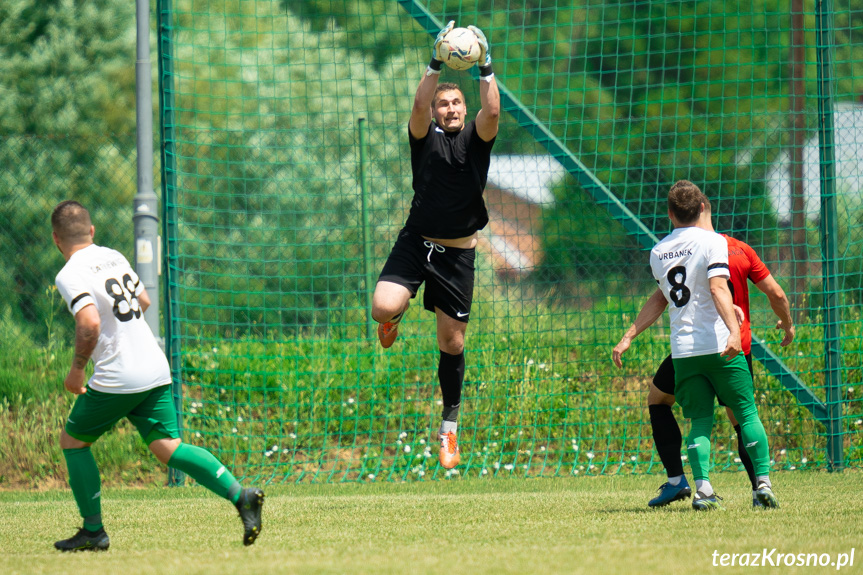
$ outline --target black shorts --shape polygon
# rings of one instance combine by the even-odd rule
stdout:
[[[664,359],[653,378],[653,383],[656,388],[669,395],[675,395],[675,372],[671,354]],[[754,375],[751,353],[745,356],[751,376]],[[725,405],[717,396],[718,403],[723,406]]]
[[[424,239],[421,235],[402,229],[383,268],[378,281],[387,281],[403,286],[415,297],[422,282],[426,283],[423,301],[425,309],[434,312],[437,307],[450,317],[467,324],[471,309],[474,281],[475,248],[465,249],[445,247]]]

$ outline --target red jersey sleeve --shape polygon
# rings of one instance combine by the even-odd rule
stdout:
[[[749,280],[756,284],[768,277],[770,273],[766,266],[759,257],[753,248],[744,242],[739,242],[741,247],[744,251],[751,264],[750,271],[748,275]]]

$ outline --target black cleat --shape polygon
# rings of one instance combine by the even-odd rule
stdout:
[[[76,535],[68,539],[55,542],[54,545],[56,549],[65,552],[90,551],[104,551],[108,549],[110,544],[109,538],[103,527],[97,533],[81,528]]]
[[[243,544],[246,546],[252,545],[260,534],[262,526],[261,513],[265,495],[261,489],[257,488],[244,488],[241,492],[236,504],[237,509],[244,526]]]

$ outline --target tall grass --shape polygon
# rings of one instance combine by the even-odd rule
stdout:
[[[500,318],[489,303],[476,311],[487,319],[472,323],[466,350],[468,365],[460,426],[462,466],[450,473],[437,466],[435,439],[440,410],[436,371],[437,355],[430,315],[410,308],[397,346],[385,352],[366,338],[327,340],[301,335],[290,341],[186,341],[182,357],[184,440],[210,448],[239,475],[270,482],[297,481],[420,480],[457,474],[477,476],[535,476],[657,472],[662,469],[653,449],[646,406],[647,383],[669,347],[662,326],[642,334],[625,357],[625,369],[617,370],[609,359],[611,347],[632,319],[625,313],[612,309],[575,314],[546,313],[529,317]],[[0,432],[10,440],[0,444],[0,486],[48,486],[65,482],[65,468],[57,438],[73,400],[61,384],[72,356],[69,347],[57,342],[39,347],[13,337],[0,355]],[[785,469],[825,468],[825,429],[756,363],[756,398],[770,438],[775,468]],[[106,481],[162,483],[165,475],[129,423],[121,423],[93,448]],[[855,467],[863,460],[861,388],[859,384],[860,323],[846,325],[845,339],[844,402],[846,461]],[[819,348],[820,326],[799,326],[797,345],[785,360],[820,396],[824,399],[823,350]],[[738,470],[736,439],[722,410],[716,409],[715,464],[719,469]]]

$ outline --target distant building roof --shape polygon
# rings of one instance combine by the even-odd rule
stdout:
[[[550,155],[492,155],[488,177],[489,183],[500,189],[509,191],[527,202],[538,204],[554,204],[554,197],[551,190],[554,185],[562,179],[566,172],[565,168]]]

